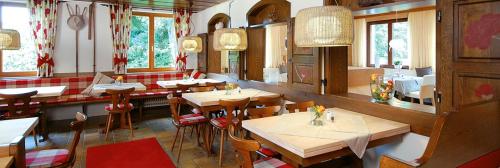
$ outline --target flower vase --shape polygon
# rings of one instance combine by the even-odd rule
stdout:
[[[377,103],[386,103],[392,98],[394,93],[393,90],[393,82],[394,81],[390,80],[386,82],[385,83],[382,75],[375,74],[372,74],[370,84],[370,89],[372,97]]]
[[[322,126],[324,124],[322,118],[322,114],[315,111],[311,109],[309,110],[311,115],[311,120],[310,124],[314,126]]]

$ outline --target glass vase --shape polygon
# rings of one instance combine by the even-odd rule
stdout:
[[[373,74],[371,77],[370,88],[371,94],[373,99],[378,103],[386,103],[392,98],[394,93],[393,90],[393,82],[394,81],[390,80],[386,82],[384,80],[383,75],[377,74]]]

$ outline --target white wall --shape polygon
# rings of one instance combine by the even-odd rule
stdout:
[[[72,73],[76,72],[76,35],[75,31],[68,27],[67,22],[69,15],[66,5],[67,3],[74,9],[75,5],[79,5],[80,11],[91,4],[88,2],[67,2],[60,5],[59,4],[58,15],[55,54],[54,53],[55,63],[55,73]],[[96,71],[112,71],[112,39],[111,35],[109,11],[107,7],[100,5],[96,5]],[[88,28],[89,30],[88,21],[88,9],[85,18],[86,25],[79,31],[79,72],[93,72],[93,40],[88,40]]]

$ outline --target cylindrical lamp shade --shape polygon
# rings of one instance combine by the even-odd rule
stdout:
[[[9,29],[0,29],[0,50],[16,50],[20,49],[20,35],[18,31]]]
[[[179,44],[179,50],[183,52],[189,52],[194,53],[194,52],[198,53],[202,51],[202,40],[200,37],[196,36],[186,36],[188,37],[183,37],[179,39],[178,46]]]
[[[295,27],[294,38],[295,44],[299,47],[319,47],[342,46],[347,46],[352,44],[353,40],[353,16],[351,10],[342,6],[322,6],[320,7],[313,7],[300,10],[296,16],[295,21]]]
[[[224,28],[222,29],[217,29],[214,33],[214,38],[213,42],[214,50],[219,51],[227,50],[232,51],[242,51],[247,49],[247,34],[245,30],[244,29],[236,28]]]

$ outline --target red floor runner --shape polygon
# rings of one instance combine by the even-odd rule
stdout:
[[[145,167],[150,168],[175,168],[175,166],[169,157],[164,151],[160,145],[155,138],[148,138],[139,140],[121,143],[106,145],[91,147],[87,149],[86,164],[86,168],[141,168]]]

